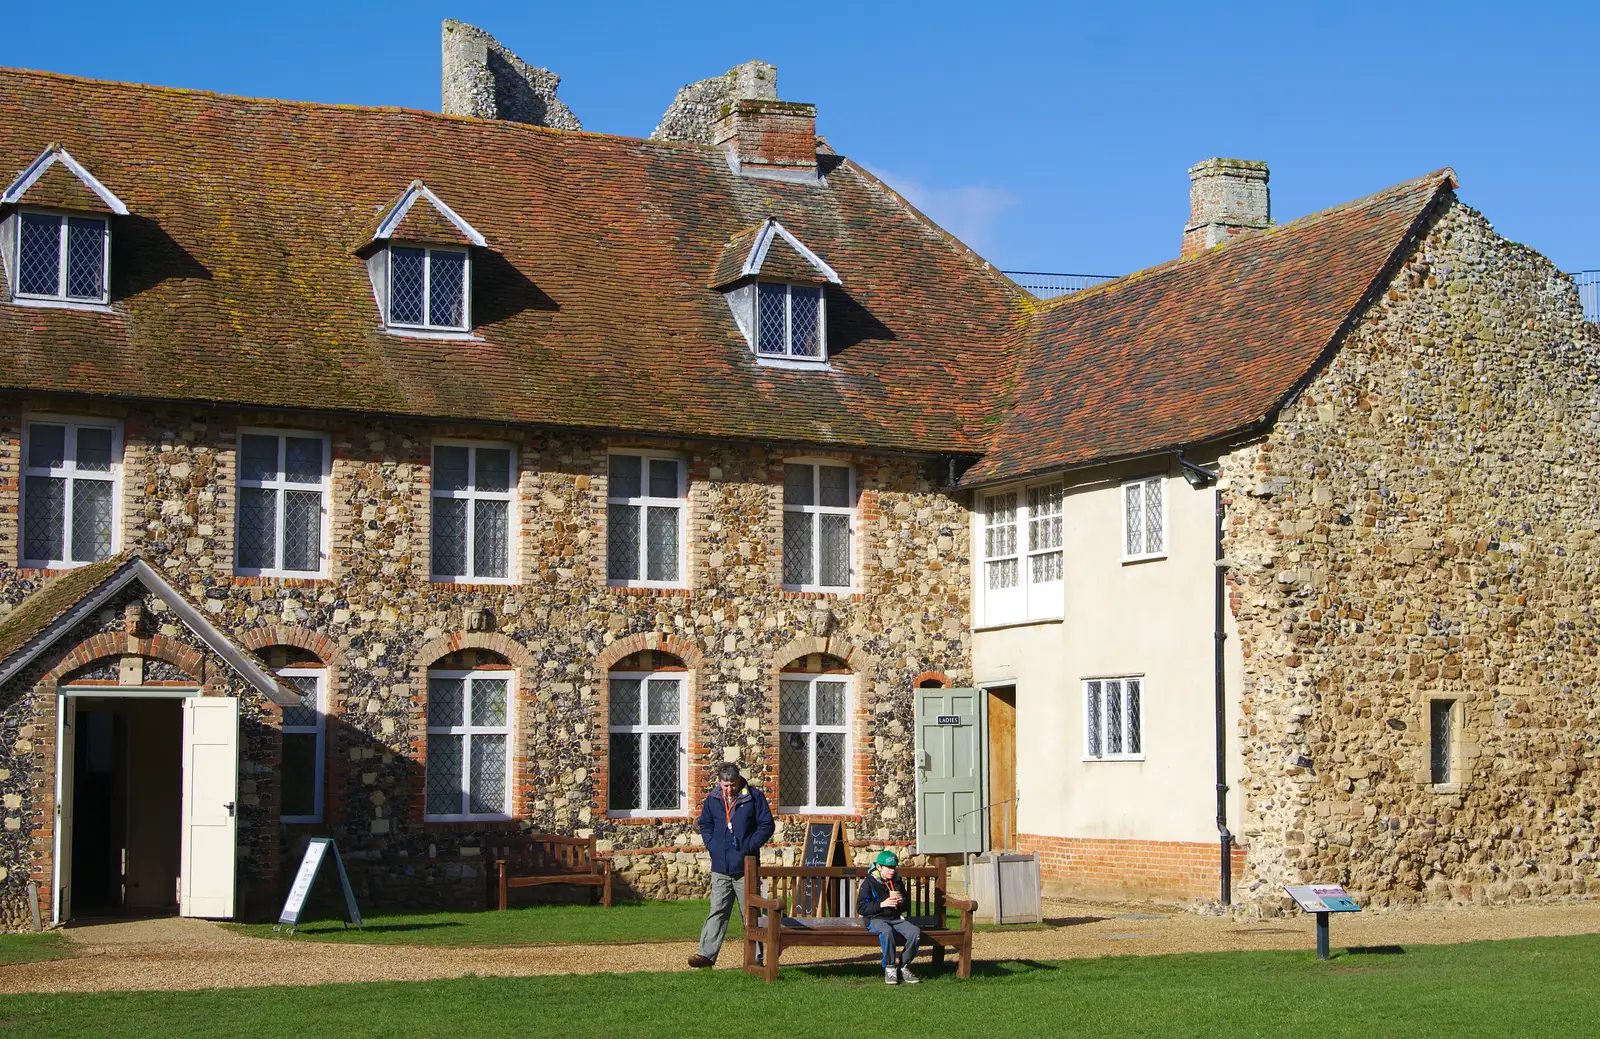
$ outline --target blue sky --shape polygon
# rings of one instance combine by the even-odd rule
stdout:
[[[646,136],[679,86],[756,57],[776,64],[783,98],[817,103],[819,129],[837,149],[874,169],[994,262],[1005,268],[1116,274],[1175,256],[1187,208],[1187,167],[1215,154],[1269,161],[1275,218],[1282,222],[1450,164],[1459,172],[1462,199],[1485,212],[1503,234],[1541,250],[1565,270],[1600,268],[1600,120],[1594,77],[1600,3],[1415,3],[1102,3],[736,4],[412,3],[137,4],[79,1],[70,10],[79,31],[62,32],[60,8],[15,4],[0,42],[0,64],[257,96],[437,109],[440,21],[448,16],[481,25],[526,59],[562,75],[561,94],[589,130]]]

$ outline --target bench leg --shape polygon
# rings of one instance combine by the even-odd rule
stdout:
[[[502,862],[498,864],[498,909],[504,912],[508,907],[508,869],[506,863]]]
[[[969,979],[971,975],[972,935],[969,931],[963,937],[960,949],[957,974],[959,979]]]
[[[779,962],[781,955],[781,910],[769,910],[766,943],[764,951],[764,960],[765,979],[769,982],[776,982],[778,975]]]
[[[609,867],[606,870],[602,887],[602,905],[607,908],[611,908],[613,904],[612,879],[612,874]]]
[[[942,968],[945,960],[945,946],[939,942],[932,942],[932,963],[935,968]]]

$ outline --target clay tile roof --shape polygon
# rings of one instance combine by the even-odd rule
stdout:
[[[962,478],[967,487],[1171,450],[1244,432],[1267,420],[1318,363],[1401,256],[1438,198],[1455,187],[1452,172],[1443,170],[1360,200],[1212,250],[1075,293],[1045,308],[1033,321],[1031,350],[1018,383],[1015,402],[988,454]]]
[[[375,223],[369,242],[384,239],[430,243],[488,246],[485,237],[469,224],[419,180],[414,182],[386,209]]]
[[[124,215],[128,212],[126,205],[58,144],[53,144],[24,168],[0,194],[0,205],[21,204]]]
[[[759,277],[765,279],[817,284],[840,283],[840,278],[836,271],[772,217],[761,224],[739,233],[725,247],[717,263],[711,283],[712,288],[724,288],[746,278]]]
[[[822,155],[822,180],[803,185],[737,176],[716,149],[402,110],[291,103],[0,69],[0,170],[25,168],[46,144],[57,140],[116,189],[134,212],[114,225],[110,312],[0,306],[0,388],[86,393],[660,434],[978,454],[994,430],[988,419],[1009,396],[1027,303],[1014,285],[846,158]],[[473,260],[473,339],[450,340],[385,334],[357,243],[405,180],[417,178],[490,242]],[[758,365],[723,298],[706,284],[731,238],[772,216],[835,270],[841,285],[829,288],[830,371],[797,371]]]
[[[45,582],[0,620],[0,664],[6,661],[62,617],[81,600],[120,568],[130,556],[123,554],[95,563],[72,569]]]

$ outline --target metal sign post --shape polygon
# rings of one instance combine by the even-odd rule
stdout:
[[[1303,911],[1316,914],[1316,945],[1318,958],[1325,961],[1330,958],[1330,933],[1329,926],[1330,914],[1340,912],[1360,912],[1360,907],[1340,885],[1315,885],[1287,886],[1283,888]]]

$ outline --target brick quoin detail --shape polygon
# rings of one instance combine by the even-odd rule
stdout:
[[[1211,900],[1218,898],[1220,879],[1218,868],[1219,846],[1215,843],[1168,842],[1125,839],[1067,838],[1021,833],[1016,836],[1020,852],[1038,852],[1042,879],[1077,892]],[[1236,883],[1244,874],[1246,849],[1236,845],[1229,850],[1233,877]]]

